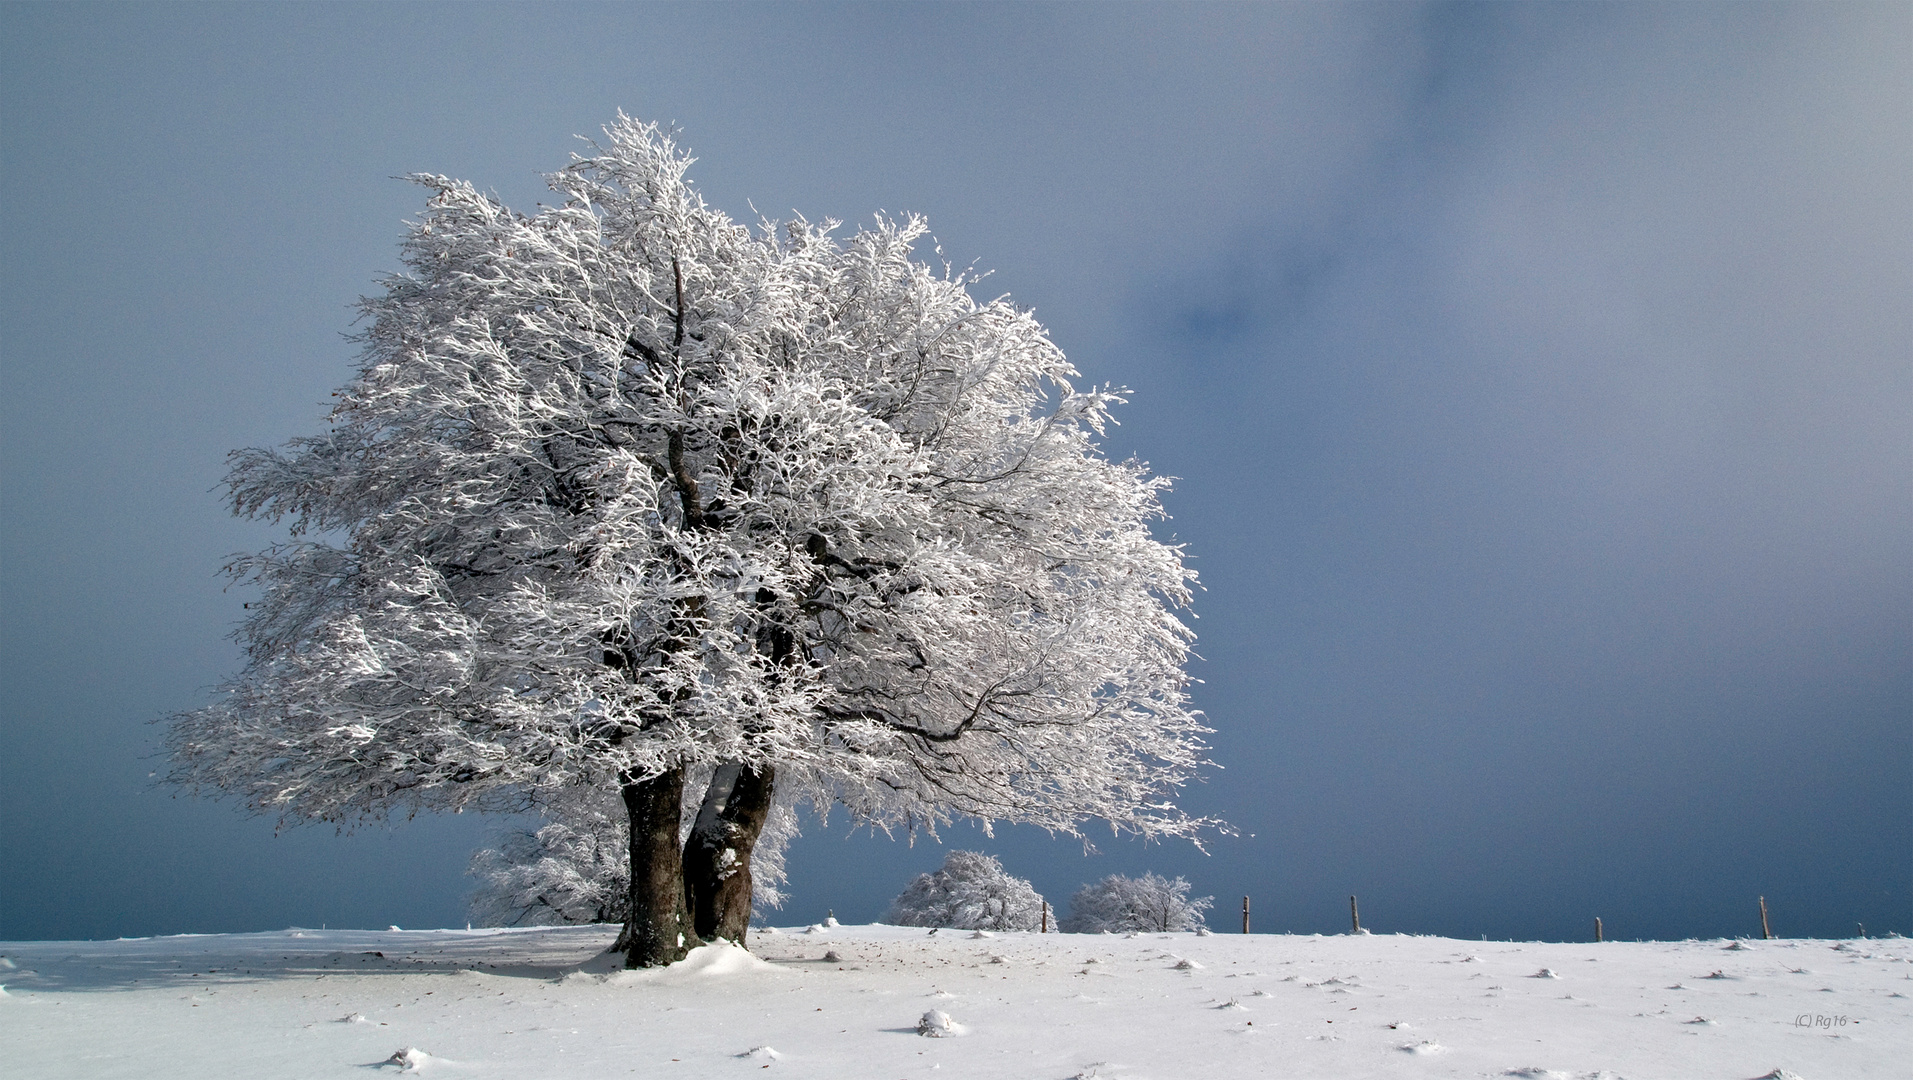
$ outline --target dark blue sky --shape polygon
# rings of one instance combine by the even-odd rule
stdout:
[[[265,543],[265,530],[228,518],[215,490],[227,451],[313,432],[352,362],[349,305],[388,269],[420,193],[392,176],[426,170],[474,180],[522,209],[544,197],[539,177],[618,111],[681,124],[705,196],[737,217],[925,212],[951,260],[997,270],[981,289],[1032,306],[1089,379],[1135,389],[1107,446],[1180,479],[1168,506],[1203,578],[1198,702],[1212,717],[1217,771],[1186,802],[1241,829],[1209,852],[1101,841],[1101,853],[1015,830],[947,837],[995,852],[1055,900],[1111,871],[1184,874],[1228,914],[1252,893],[1260,930],[1337,930],[1355,892],[1373,929],[1500,937],[1580,938],[1598,914],[1617,938],[1757,933],[1756,895],[1785,935],[1913,930],[1913,9],[1904,5],[1078,6],[10,6],[0,7],[2,289],[0,293],[0,845],[0,938],[463,922],[464,864],[489,822],[422,819],[347,835],[274,825],[150,786],[160,717],[198,704],[239,659],[228,634],[244,596],[221,591],[224,556]],[[870,919],[941,850],[855,835],[836,819],[794,846],[790,921]]]

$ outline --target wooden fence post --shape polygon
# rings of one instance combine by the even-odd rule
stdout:
[[[1048,926],[1049,906],[1046,899],[1042,902],[1042,909],[1041,926],[1040,933],[1048,933]]]
[[[1352,934],[1361,934],[1361,928],[1357,903],[1357,899],[1355,895],[1350,895],[1350,901]]]
[[[1250,933],[1250,898],[1246,894],[1243,898],[1242,909],[1242,933],[1246,935]]]
[[[1604,941],[1602,921],[1600,917],[1595,917],[1594,921],[1595,937],[1595,941],[1599,943]]]
[[[1770,940],[1772,937],[1769,925],[1767,908],[1764,901],[1764,896],[1759,898],[1759,907],[1761,919],[1762,933],[1763,940]]]

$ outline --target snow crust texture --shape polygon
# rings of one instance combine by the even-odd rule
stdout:
[[[795,932],[753,934],[754,954],[731,944],[709,945],[668,969],[626,973],[602,956],[613,932],[591,927],[476,931],[307,931],[86,942],[0,943],[0,1038],[7,1077],[192,1079],[230,1071],[288,1079],[413,1074],[452,1077],[778,1076],[920,1080],[1041,1078],[1428,1077],[1607,1080],[1695,1077],[1755,1080],[1903,1077],[1913,1056],[1913,940],[1554,944],[1475,942],[1404,936],[1078,935],[1001,931],[988,938],[881,925],[829,927],[834,963],[821,963],[817,939]]]

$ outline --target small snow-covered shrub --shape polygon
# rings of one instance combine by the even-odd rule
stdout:
[[[1146,931],[1167,932],[1199,929],[1204,925],[1203,913],[1213,906],[1213,897],[1189,898],[1190,885],[1184,878],[1166,879],[1153,873],[1146,873],[1140,878],[1111,875],[1094,884],[1086,885],[1071,897],[1069,914],[1058,923],[1060,931],[1071,933]]]
[[[572,823],[552,822],[535,829],[510,832],[499,837],[496,845],[475,853],[469,873],[479,882],[469,905],[472,923],[483,926],[544,925],[624,922],[628,909],[628,854],[624,849],[621,823],[595,814],[590,820]]]
[[[896,925],[961,928],[980,930],[1039,930],[1044,900],[1027,881],[1008,874],[996,858],[970,851],[951,851],[938,872],[919,875],[895,900],[884,921]]]
[[[925,1037],[942,1038],[965,1034],[965,1027],[957,1023],[945,1011],[933,1009],[923,1014],[917,1025],[917,1033]]]

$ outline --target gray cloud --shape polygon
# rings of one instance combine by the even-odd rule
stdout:
[[[1661,880],[1671,898],[1650,933],[1696,932],[1718,909],[1670,883],[1704,871],[1712,893],[1782,880],[1903,912],[1908,865],[1876,854],[1904,848],[1913,667],[1913,449],[1905,435],[1913,394],[1909,322],[1907,76],[1904,11],[1670,9],[1451,9],[1432,13],[1426,74],[1375,174],[1329,214],[1336,227],[1312,236],[1280,220],[1245,222],[1244,237],[1180,286],[1186,299],[1156,329],[1183,359],[1189,409],[1206,411],[1218,468],[1185,482],[1180,521],[1216,559],[1205,620],[1214,711],[1252,721],[1298,793],[1237,812],[1289,837],[1277,861],[1385,883],[1406,876],[1397,859],[1423,863],[1456,931],[1480,921],[1508,874],[1574,884],[1586,903],[1627,901],[1608,879]],[[1470,891],[1453,875],[1465,865],[1496,885]],[[1769,844],[1790,849],[1787,871],[1762,866]]]

